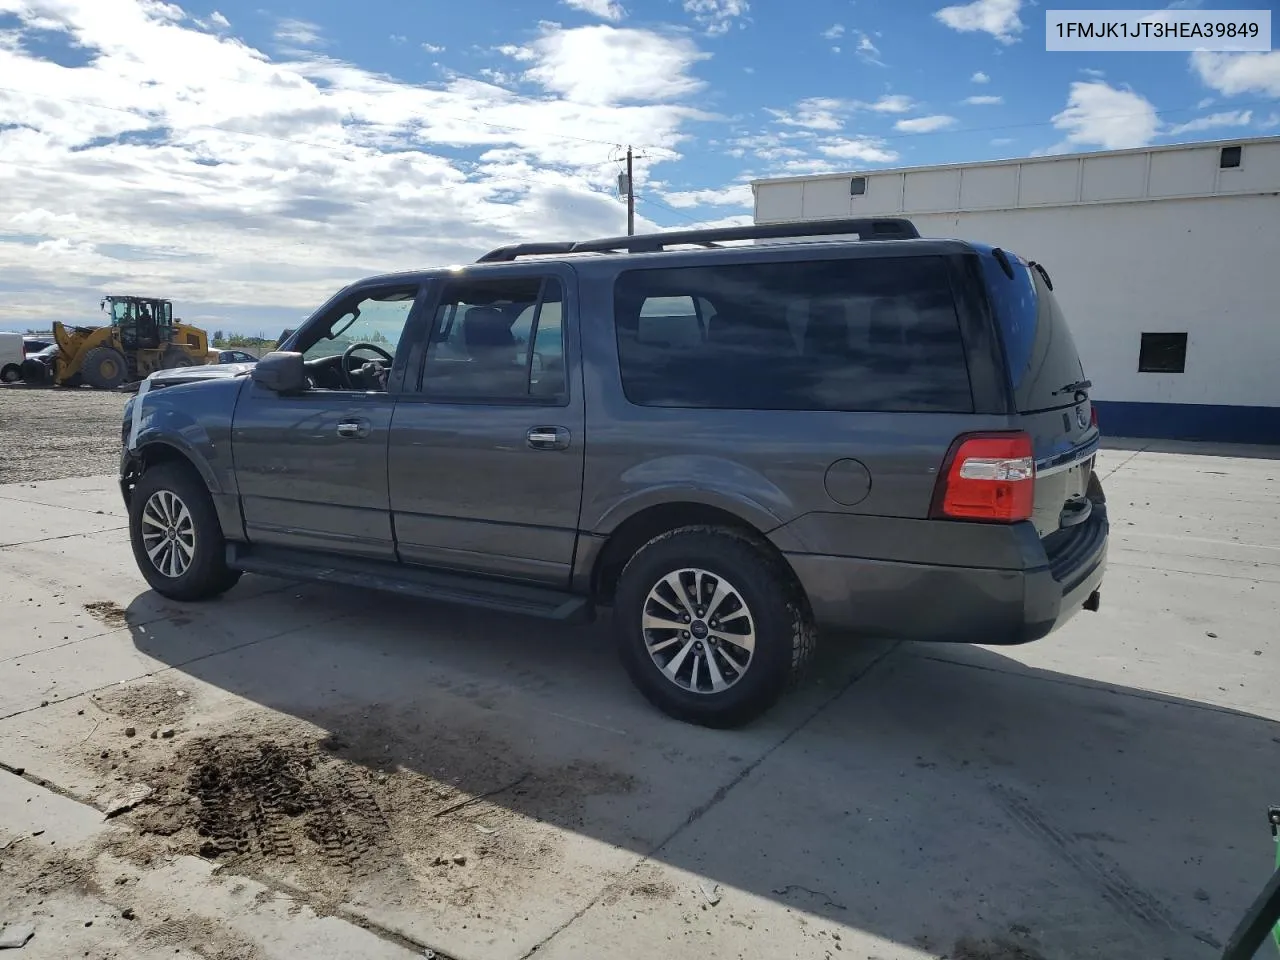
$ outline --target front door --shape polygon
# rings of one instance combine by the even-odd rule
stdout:
[[[419,290],[417,283],[357,289],[304,328],[297,346],[303,353],[315,385],[296,395],[282,396],[252,382],[242,390],[233,421],[233,448],[247,538],[252,542],[393,560],[395,556],[387,489],[387,448],[396,394],[385,389],[388,379],[394,389],[398,379],[361,366],[371,361],[393,374],[391,357],[402,368],[413,338],[403,333],[414,322]]]
[[[576,373],[572,270],[546,264],[520,264],[498,270],[485,269],[485,279],[454,278],[441,283],[418,382],[407,382],[391,423],[389,465],[390,504],[400,557],[403,561],[566,587],[572,566],[581,498],[585,442],[582,385]]]

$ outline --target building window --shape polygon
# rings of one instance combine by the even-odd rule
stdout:
[[[1167,333],[1143,332],[1141,337],[1138,372],[1173,373],[1181,373],[1185,371],[1187,340],[1187,333]]]
[[[866,194],[866,177],[855,177],[851,179],[850,196],[861,196]]]
[[[1220,168],[1225,169],[1237,168],[1241,167],[1242,149],[1241,145],[1222,147],[1220,154]]]

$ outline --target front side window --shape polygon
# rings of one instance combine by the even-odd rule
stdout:
[[[414,285],[373,292],[353,298],[351,302],[339,307],[324,328],[311,335],[313,342],[303,350],[304,360],[311,361],[340,356],[353,344],[368,343],[394,357],[419,288]],[[362,360],[378,354],[366,351],[359,354]]]
[[[623,388],[631,403],[654,406],[782,410],[972,412],[973,404],[965,355],[945,261],[939,257],[880,257],[625,271],[615,285],[615,315]]]
[[[563,325],[563,297],[560,282],[554,278],[532,277],[485,281],[464,280],[447,283],[436,310],[422,378],[422,393],[436,399],[468,401],[559,402],[566,394]]]

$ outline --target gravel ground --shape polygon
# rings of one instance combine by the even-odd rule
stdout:
[[[29,388],[23,385],[0,386],[0,483],[23,482],[114,473],[118,470],[122,409],[129,395],[86,388],[78,389]]]

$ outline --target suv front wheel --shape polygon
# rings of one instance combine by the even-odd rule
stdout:
[[[646,543],[624,568],[616,593],[614,611],[624,663],[633,681],[649,701],[669,715],[687,722],[718,728],[739,727],[764,713],[774,704],[812,655],[815,635],[800,592],[780,562],[746,538],[730,530],[708,527],[686,527],[666,533]]]
[[[182,601],[204,600],[217,596],[234,586],[241,574],[226,566],[225,542],[212,500],[206,486],[191,467],[169,461],[147,469],[138,480],[131,497],[129,514],[131,542],[139,570],[152,588],[163,596]]]

